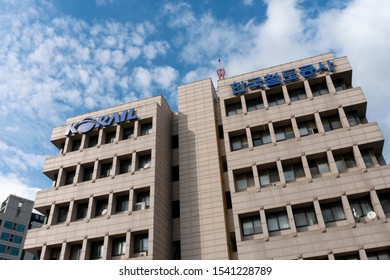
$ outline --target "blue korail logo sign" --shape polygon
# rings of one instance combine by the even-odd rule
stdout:
[[[319,62],[317,68],[312,64],[310,64],[298,67],[299,72],[294,68],[288,69],[281,72],[282,80],[279,73],[272,73],[264,75],[263,79],[260,77],[251,78],[246,81],[234,82],[230,84],[232,91],[233,95],[238,95],[246,92],[247,88],[252,90],[257,89],[264,89],[264,86],[267,86],[268,88],[281,85],[282,82],[287,83],[299,80],[299,75],[306,79],[308,79],[316,76],[316,73],[327,71],[334,72],[334,66],[332,61],[327,60],[325,65],[323,62]]]
[[[86,133],[92,130],[97,128],[109,126],[113,124],[118,124],[122,123],[126,121],[134,121],[138,119],[138,116],[136,116],[133,108],[131,109],[122,111],[121,113],[117,112],[111,115],[104,115],[97,118],[87,117],[78,122],[70,124],[65,132],[65,136],[69,136],[75,134],[81,134]]]

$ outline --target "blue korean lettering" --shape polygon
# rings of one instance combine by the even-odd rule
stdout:
[[[280,85],[281,83],[280,78],[277,72],[273,74],[266,74],[264,77],[265,82],[268,87]]]
[[[329,68],[329,71],[334,72],[333,63],[332,61],[328,60],[327,59],[327,64]]]
[[[253,78],[248,80],[248,88],[252,90],[256,89],[260,89],[264,88],[262,79],[260,78],[262,77],[256,77],[258,78]]]
[[[312,64],[308,64],[310,65],[301,66],[299,67],[300,73],[304,78],[310,78],[315,76],[316,69],[315,68]]]
[[[241,82],[235,82],[230,85],[232,89],[233,94],[235,95],[239,95],[241,93],[245,93],[246,89],[245,88],[246,83],[243,81]]]
[[[284,80],[285,84],[286,83],[298,80],[299,79],[298,74],[297,74],[295,69],[293,68],[291,69],[290,69],[282,71],[282,76]]]

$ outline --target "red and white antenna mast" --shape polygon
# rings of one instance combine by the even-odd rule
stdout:
[[[223,80],[225,77],[225,70],[226,69],[222,68],[221,64],[221,60],[219,58],[218,60],[219,64],[219,68],[217,69],[217,73],[219,80]]]

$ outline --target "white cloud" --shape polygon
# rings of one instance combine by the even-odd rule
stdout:
[[[177,70],[170,66],[164,66],[162,67],[156,67],[156,68],[152,70],[153,76],[154,81],[161,87],[164,89],[168,89],[168,88],[172,87],[179,76],[179,72]]]
[[[27,185],[21,181],[20,180],[18,176],[14,174],[11,174],[5,175],[0,172],[0,202],[4,201],[8,196],[12,194],[18,196],[28,199],[33,200],[35,200],[36,196],[36,193],[42,189],[35,187],[34,187]]]
[[[243,4],[246,6],[252,6],[253,4],[253,0],[243,0]]]
[[[193,13],[191,6],[187,3],[182,2],[180,3],[174,3],[168,2],[170,3],[165,4],[163,8],[163,13],[169,15],[168,25],[171,27],[186,27],[190,26],[197,21]]]
[[[96,5],[98,6],[102,6],[109,5],[113,4],[114,0],[95,0]]]
[[[169,48],[169,44],[167,42],[163,41],[153,41],[144,46],[143,51],[145,56],[148,60],[152,60],[157,57],[156,56],[160,54],[165,55],[167,52]]]

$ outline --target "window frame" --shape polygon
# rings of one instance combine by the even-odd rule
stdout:
[[[263,232],[260,215],[255,215],[253,216],[241,217],[240,220],[240,222],[242,234],[244,237],[251,236],[257,234],[262,234]],[[245,223],[246,224],[250,225],[250,227],[245,227]],[[247,231],[250,230],[250,232]]]

